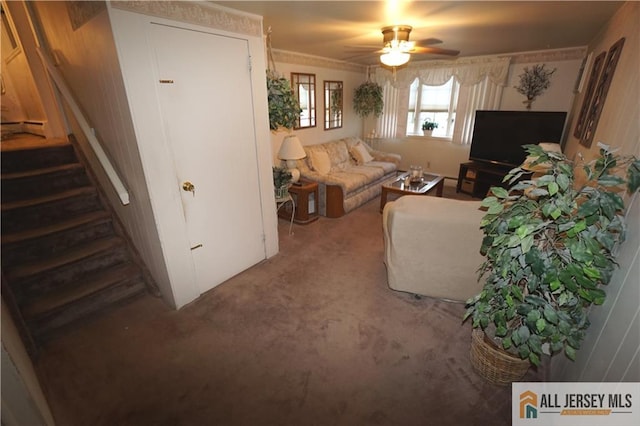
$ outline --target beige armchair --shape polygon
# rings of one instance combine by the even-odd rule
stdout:
[[[485,259],[479,254],[483,235],[479,225],[485,212],[480,209],[480,201],[463,201],[430,196],[404,196],[386,204],[383,211],[383,231],[385,247],[385,261],[389,286],[395,290],[453,301],[465,301],[482,290],[482,284],[478,282],[478,269]]]

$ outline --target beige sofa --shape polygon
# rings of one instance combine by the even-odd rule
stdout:
[[[401,159],[400,155],[374,150],[359,138],[345,138],[320,144],[304,146],[307,157],[298,161],[298,168],[303,178],[319,183],[318,199],[318,210],[321,215],[333,218],[339,217],[381,194],[382,183],[395,176]]]
[[[478,282],[478,269],[485,259],[479,254],[483,235],[479,225],[485,212],[479,209],[481,201],[465,201],[428,196],[404,196],[386,204],[383,211],[383,231],[385,247],[385,261],[389,286],[394,290],[454,301],[465,301],[481,291],[483,285]]]

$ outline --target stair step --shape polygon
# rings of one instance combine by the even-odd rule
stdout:
[[[87,277],[82,280],[57,289],[56,291],[39,298],[28,304],[24,308],[24,313],[27,320],[43,316],[54,311],[59,310],[65,306],[97,293],[117,284],[127,282],[133,282],[140,279],[141,275],[140,269],[136,265],[128,263],[110,269]]]
[[[67,141],[55,141],[47,140],[31,146],[26,146],[22,143],[18,143],[13,148],[3,140],[1,170],[2,174],[18,172],[33,169],[39,169],[77,162],[77,158],[72,145]]]
[[[103,209],[96,190],[90,186],[32,199],[7,203],[9,206],[3,205],[1,229],[3,234],[19,232],[30,229],[39,228],[65,221],[77,216]]]
[[[11,173],[2,177],[2,197],[4,202],[9,202],[50,195],[53,193],[63,192],[70,189],[90,185],[91,183],[83,167],[78,164],[72,164],[63,166],[46,169],[46,172],[34,174],[29,174],[26,176],[17,176],[22,174]]]
[[[6,181],[22,179],[27,178],[39,177],[52,174],[54,173],[67,171],[72,170],[83,169],[83,166],[77,162],[49,167],[36,169],[23,170],[15,172],[5,173],[1,173],[1,178]]]
[[[97,254],[117,247],[123,245],[123,240],[118,237],[112,237],[91,242],[78,248],[71,249],[50,258],[39,261],[29,263],[12,268],[5,272],[9,282],[20,280],[52,270],[56,268],[74,263],[90,257]]]
[[[86,186],[48,195],[29,199],[3,203],[1,206],[1,211],[3,212],[20,209],[37,206],[74,197],[78,196],[98,194],[95,188],[91,186]]]
[[[75,217],[71,219],[61,222],[43,227],[2,235],[2,244],[5,245],[43,237],[51,234],[68,230],[96,221],[110,219],[110,214],[105,211],[95,211]]]
[[[3,238],[1,263],[4,270],[15,265],[34,261],[55,255],[76,246],[79,246],[88,242],[116,235],[111,217],[103,212],[98,215],[91,215],[80,223],[73,223],[74,226],[54,232],[48,232],[35,238],[30,238],[6,243]]]

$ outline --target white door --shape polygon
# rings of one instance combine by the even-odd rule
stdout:
[[[159,98],[164,130],[175,159],[175,171],[167,169],[167,173],[176,173],[176,190],[182,203],[195,268],[197,284],[201,293],[206,291],[262,260],[266,257],[259,184],[256,142],[253,114],[248,45],[247,40],[151,23],[151,35],[157,67]],[[189,186],[187,182],[193,184],[193,191],[184,190]]]

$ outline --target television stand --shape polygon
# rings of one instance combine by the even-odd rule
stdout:
[[[487,196],[490,187],[497,186],[508,188],[508,183],[503,183],[502,180],[512,168],[507,166],[503,166],[479,162],[472,161],[460,164],[459,173],[456,190],[456,192],[461,192],[470,195],[475,198],[483,198]]]

